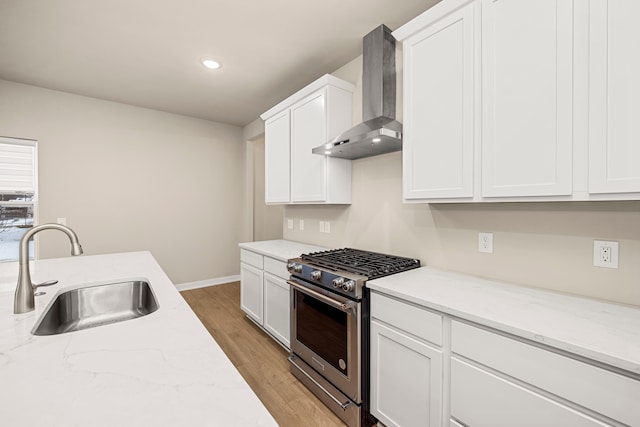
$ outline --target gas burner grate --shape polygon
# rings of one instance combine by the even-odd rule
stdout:
[[[338,249],[307,254],[302,254],[302,259],[310,264],[334,270],[342,270],[365,276],[369,279],[373,279],[408,270],[420,267],[420,261],[416,259],[407,258],[349,248]]]

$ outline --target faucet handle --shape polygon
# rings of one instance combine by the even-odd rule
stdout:
[[[58,280],[50,280],[39,284],[33,284],[32,286],[34,290],[39,287],[50,286],[54,285],[58,283]]]

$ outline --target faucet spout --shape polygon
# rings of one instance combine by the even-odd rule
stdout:
[[[24,234],[20,241],[19,250],[19,272],[17,285],[14,300],[14,314],[26,313],[35,309],[34,296],[34,288],[30,276],[28,246],[28,242],[34,235],[43,230],[50,229],[58,230],[64,232],[69,238],[72,246],[71,255],[75,256],[82,255],[83,251],[76,233],[68,227],[60,224],[51,223],[49,224],[44,224],[34,227]]]

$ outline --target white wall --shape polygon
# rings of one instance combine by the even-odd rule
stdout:
[[[419,258],[424,265],[485,277],[640,306],[640,201],[624,202],[583,202],[410,205],[402,203],[401,152],[353,161],[352,202],[351,206],[286,206],[285,218],[305,219],[305,230],[291,229],[283,228],[284,238],[331,247],[353,247]],[[592,267],[593,239],[620,241],[620,268],[616,270]],[[356,84],[354,123],[361,121],[361,58],[357,58],[333,74]],[[494,232],[494,254],[482,254],[477,251],[478,231]],[[331,221],[331,234],[318,233],[319,221]],[[399,99],[402,85],[398,85]],[[401,99],[397,107],[401,111]]]
[[[149,249],[175,284],[238,274],[239,252],[236,243],[250,239],[250,228],[244,215],[245,174],[242,129],[238,127],[64,93],[0,80],[0,136],[36,139],[39,144],[39,223],[53,222],[59,217],[66,217],[68,223],[78,234],[86,255]],[[68,256],[71,249],[62,233],[46,231],[40,234],[40,258]]]

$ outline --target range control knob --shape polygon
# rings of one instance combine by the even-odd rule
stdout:
[[[322,273],[320,272],[322,271],[316,270],[311,273],[311,279],[314,280],[320,280]]]
[[[353,280],[349,280],[342,285],[342,290],[346,292],[350,292],[354,289],[355,285],[355,283]]]
[[[344,283],[344,278],[340,277],[332,280],[332,284],[334,288],[341,288]]]
[[[287,264],[287,270],[292,273],[298,273],[302,272],[302,266],[299,264],[292,262],[291,262]]]

